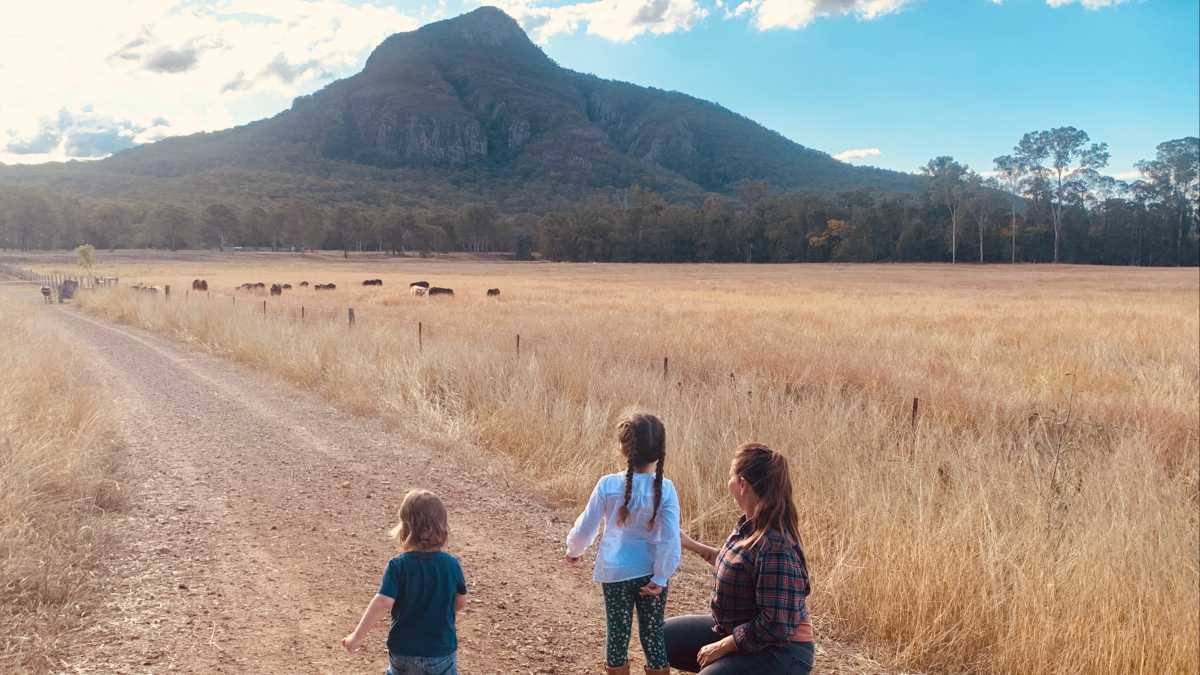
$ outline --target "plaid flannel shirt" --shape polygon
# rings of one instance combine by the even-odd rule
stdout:
[[[755,652],[771,645],[789,641],[808,627],[809,621],[806,599],[810,592],[809,576],[804,555],[800,546],[775,530],[768,530],[752,549],[744,549],[737,544],[753,531],[753,524],[743,516],[718,553],[715,566],[717,582],[710,604],[717,631],[723,634],[732,634],[739,652]]]

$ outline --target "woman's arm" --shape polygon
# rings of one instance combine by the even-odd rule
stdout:
[[[394,604],[394,599],[383,595],[376,594],[364,612],[357,626],[352,633],[343,638],[342,645],[348,653],[352,654],[356,652],[371,629],[379,620],[390,612]]]
[[[681,544],[682,548],[698,555],[711,565],[715,565],[718,549],[712,547],[697,541],[693,539],[685,533],[681,533]]]

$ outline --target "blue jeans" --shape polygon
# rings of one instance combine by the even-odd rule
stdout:
[[[458,675],[456,653],[452,653],[446,656],[436,657],[426,657],[399,655],[390,655],[388,669],[385,675]]]
[[[758,652],[749,654],[735,653],[724,657],[701,669],[697,662],[697,655],[700,648],[723,638],[713,630],[715,623],[711,615],[688,615],[667,619],[664,628],[666,644],[671,667],[682,671],[704,675],[808,675],[813,669],[815,645],[811,642],[788,642],[770,646]]]

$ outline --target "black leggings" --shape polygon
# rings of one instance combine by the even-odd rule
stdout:
[[[710,615],[688,615],[668,619],[664,627],[667,651],[671,667],[687,672],[713,675],[809,675],[814,664],[814,644],[810,642],[778,644],[752,654],[736,653],[725,656],[701,670],[697,662],[697,654],[701,647],[720,640],[722,636],[712,630],[716,623]]]

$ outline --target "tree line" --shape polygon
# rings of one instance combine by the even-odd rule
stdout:
[[[34,186],[0,186],[0,247],[27,249],[73,248],[84,243],[101,248],[156,247],[175,249],[187,247],[297,249],[406,252],[508,252],[523,260],[535,256],[568,261],[710,262],[885,261],[1063,262],[1124,265],[1197,265],[1200,204],[1200,138],[1188,137],[1159,143],[1154,158],[1137,163],[1140,179],[1126,182],[1102,174],[1109,156],[1106,144],[1092,142],[1085,131],[1065,127],[1027,133],[983,174],[947,156],[935,157],[919,169],[926,178],[922,192],[908,193],[860,190],[835,194],[781,193],[762,181],[743,181],[734,194],[711,194],[701,203],[670,203],[664,196],[636,187],[588,199],[552,212],[502,214],[491,204],[471,204],[458,208],[403,208],[347,200],[329,204],[294,197],[256,203],[213,202],[201,207],[147,201],[86,199]]]

